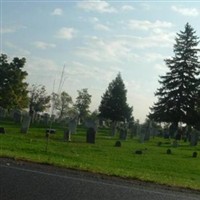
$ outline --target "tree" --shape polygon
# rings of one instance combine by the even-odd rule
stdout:
[[[39,85],[35,85],[33,84],[29,91],[29,112],[30,116],[32,116],[34,112],[43,112],[45,109],[50,107],[49,101],[50,103],[50,97],[46,92],[45,86]]]
[[[67,114],[67,112],[68,112],[70,108],[70,104],[74,103],[72,102],[72,98],[69,94],[64,91],[59,95],[55,93],[53,93],[53,97],[54,105],[55,109],[57,109],[59,113],[58,114],[59,119],[63,119]]]
[[[176,39],[175,38],[174,53],[175,53],[174,57],[165,60],[166,65],[169,69],[165,76],[160,76],[161,80],[158,82],[162,85],[155,94],[158,98],[158,102],[154,104],[149,115],[150,118],[158,122],[170,122],[178,126],[178,122],[183,122],[191,125],[195,123],[196,111],[196,107],[199,88],[199,80],[198,76],[200,67],[198,59],[198,54],[199,50],[197,47],[199,43],[199,38],[194,34],[196,33],[192,27],[187,23],[185,26],[185,30],[178,33]]]
[[[28,74],[27,72],[22,70],[26,62],[26,58],[19,58],[15,57],[9,64],[8,59],[8,58],[6,54],[1,54],[0,59],[0,73],[1,77],[0,80],[0,106],[4,108],[9,110],[13,108],[20,108],[18,109],[26,108],[28,104],[28,91],[27,89],[28,85],[25,81],[25,77],[26,78]]]
[[[99,108],[100,116],[101,117],[105,119],[110,119],[113,123],[113,136],[115,133],[115,129],[116,123],[121,121],[124,122],[129,121],[132,117],[132,110],[134,109],[127,104],[127,99],[126,95],[127,91],[125,88],[125,86],[121,77],[121,76],[120,72],[115,79],[109,84],[108,88],[104,94],[103,94]]]
[[[92,96],[88,93],[88,89],[85,88],[81,90],[76,91],[78,92],[78,95],[76,99],[75,107],[79,112],[79,118],[81,122],[83,121],[89,112],[89,107],[91,102],[91,98]]]

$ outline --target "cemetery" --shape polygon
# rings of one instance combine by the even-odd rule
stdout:
[[[160,76],[160,86],[155,94],[159,100],[149,108],[150,112],[146,116],[145,122],[141,123],[133,117],[134,107],[129,105],[127,99],[127,91],[120,72],[109,84],[102,96],[100,104],[95,111],[90,112],[91,96],[86,88],[77,91],[78,95],[74,101],[66,91],[62,91],[64,68],[61,77],[57,94],[53,91],[50,95],[46,93],[45,85],[34,85],[30,86],[25,80],[28,73],[22,70],[26,62],[25,58],[20,59],[16,57],[10,63],[6,54],[1,54],[1,74],[3,78],[0,86],[0,156],[17,160],[23,160],[67,168],[112,176],[117,176],[127,179],[132,179],[185,188],[200,190],[200,158],[199,154],[200,148],[200,103],[199,70],[199,64],[196,47],[198,43],[194,30],[188,22],[185,26],[185,31],[178,34],[174,48],[174,52],[178,55],[164,60],[169,70],[165,76]],[[186,43],[191,40],[191,44]]]
[[[133,128],[127,129],[120,127],[113,137],[111,127],[106,127],[95,124],[90,121],[80,125],[76,125],[69,121],[65,124],[56,123],[52,123],[50,129],[49,124],[46,124],[46,120],[39,123],[31,123],[27,118],[22,117],[21,121],[0,119],[1,132],[0,135],[1,146],[0,157],[8,157],[17,160],[25,160],[45,164],[49,164],[61,167],[70,168],[87,171],[100,174],[104,174],[112,176],[118,176],[130,179],[135,179],[173,186],[195,189],[199,190],[200,186],[200,159],[199,155],[200,148],[199,140],[195,131],[194,137],[190,141],[178,140],[166,136],[165,129],[161,135],[159,131],[153,130],[145,125],[140,125],[140,128],[136,127],[134,129],[136,132],[133,133]]]

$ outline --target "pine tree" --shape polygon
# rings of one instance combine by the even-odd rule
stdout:
[[[127,99],[126,95],[127,91],[125,88],[125,86],[121,77],[120,72],[115,79],[109,84],[108,88],[104,94],[102,98],[101,103],[99,107],[100,117],[112,120],[113,123],[116,124],[116,122],[121,122],[119,121],[125,122],[126,120],[130,120],[132,117],[132,110],[134,109],[127,104]]]
[[[171,122],[177,125],[180,121],[191,125],[195,123],[195,119],[196,113],[195,108],[197,101],[199,86],[199,80],[198,76],[199,74],[200,64],[198,60],[198,54],[199,50],[197,47],[199,43],[199,38],[195,35],[196,33],[192,27],[187,23],[185,26],[185,30],[178,33],[175,40],[174,51],[174,57],[165,60],[166,65],[169,69],[165,76],[161,76],[159,82],[162,86],[159,88],[155,94],[158,98],[158,102],[154,104],[149,115],[150,118],[156,121],[161,122]]]

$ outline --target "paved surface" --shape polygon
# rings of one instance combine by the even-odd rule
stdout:
[[[31,164],[24,164],[24,162],[18,162],[18,164],[8,160],[0,163],[0,200],[61,200],[63,199],[68,200],[150,200],[200,200],[200,193],[195,191],[174,189],[151,184],[143,184],[139,182],[130,181],[126,181],[116,178],[111,179],[82,172],[77,172],[73,170],[67,170],[46,166]]]

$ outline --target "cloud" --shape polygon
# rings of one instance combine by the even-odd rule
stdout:
[[[63,27],[59,30],[58,31],[56,35],[57,38],[70,40],[75,37],[76,31],[74,28],[64,27]]]
[[[96,24],[94,28],[97,30],[106,31],[110,31],[110,28],[108,26],[101,24]]]
[[[122,8],[123,11],[132,11],[136,9],[132,6],[128,5],[123,5]]]
[[[146,53],[144,56],[145,60],[149,62],[162,61],[166,58],[164,55],[157,53],[152,52],[150,53]]]
[[[102,13],[112,13],[117,12],[115,8],[111,6],[110,5],[108,2],[100,0],[95,0],[97,1],[88,0],[90,1],[82,1],[77,3],[78,7],[86,11],[90,11]]]
[[[45,50],[46,49],[50,48],[54,48],[57,46],[55,44],[42,42],[43,41],[37,41],[32,44],[37,48]]]
[[[9,42],[5,42],[5,46],[10,49],[14,52],[14,54],[13,52],[14,56],[21,57],[25,57],[31,54],[30,51],[27,50],[22,48],[23,47],[18,46],[13,43]]]
[[[16,29],[12,27],[8,27],[6,28],[2,28],[0,31],[0,33],[4,34],[7,33],[12,33],[16,32]]]
[[[186,8],[182,7],[172,6],[171,9],[176,12],[182,15],[186,16],[190,16],[195,17],[199,15],[199,11],[195,8]]]
[[[151,22],[147,20],[141,21],[143,20],[129,20],[128,24],[128,28],[130,29],[134,29],[147,31],[157,29],[165,28],[169,28],[173,27],[173,24],[170,22],[156,20],[155,22]]]
[[[10,33],[14,33],[21,29],[25,29],[27,27],[25,26],[18,25],[18,26],[3,27],[0,29],[0,33],[3,34]]]
[[[55,8],[51,14],[52,15],[57,16],[61,16],[63,14],[63,10],[60,8],[56,8],[56,10]]]
[[[114,61],[121,62],[121,58],[128,59],[132,56],[131,52],[131,48],[129,47],[127,42],[123,40],[114,39],[112,40],[108,40],[100,38],[95,37],[91,37],[87,39],[89,40],[88,41],[84,47],[79,47],[77,50],[76,54],[78,54],[78,55],[88,59],[91,60],[100,62],[101,61],[106,61],[110,62]]]
[[[133,49],[137,48],[144,49],[142,48],[160,47],[170,47],[173,45],[174,41],[174,40],[176,33],[172,32],[160,32],[158,33],[153,33],[148,36],[143,36],[145,37],[140,36],[122,35],[117,35],[116,37],[124,41],[127,45],[132,46]]]

